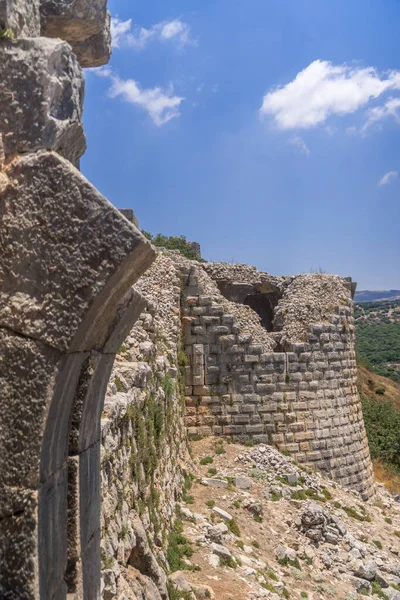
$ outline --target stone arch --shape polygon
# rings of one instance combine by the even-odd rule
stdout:
[[[6,169],[7,184],[0,195],[0,383],[3,391],[0,400],[0,552],[0,597],[10,599],[63,599],[67,593],[68,546],[75,549],[77,568],[76,597],[90,599],[99,598],[100,574],[99,545],[99,455],[100,419],[105,391],[116,351],[143,308],[141,296],[130,288],[155,258],[153,249],[140,233],[101,196],[69,162],[51,151],[18,157]]]

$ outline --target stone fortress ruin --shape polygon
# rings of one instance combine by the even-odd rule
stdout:
[[[293,455],[299,463],[315,466],[368,499],[373,493],[372,470],[356,382],[351,281],[326,274],[274,277],[250,267],[187,260],[177,252],[156,251],[132,222],[113,207],[79,172],[79,160],[85,149],[82,115],[84,84],[82,67],[105,65],[110,55],[109,15],[104,0],[0,0],[0,378],[1,382],[0,457],[0,597],[9,600],[126,598],[168,599],[165,541],[182,488],[187,454],[186,435],[211,434],[269,443]]]

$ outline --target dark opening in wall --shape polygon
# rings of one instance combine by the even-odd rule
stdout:
[[[274,330],[273,324],[274,314],[274,309],[278,303],[279,298],[277,293],[272,292],[270,293],[259,293],[249,294],[242,303],[249,306],[260,316],[263,327],[269,332],[273,332]]]
[[[267,284],[256,285],[252,284],[222,281],[217,281],[218,288],[224,297],[231,301],[249,306],[253,310],[260,316],[263,327],[269,332],[274,332],[273,324],[274,310],[278,303],[281,296],[280,292],[271,285]]]

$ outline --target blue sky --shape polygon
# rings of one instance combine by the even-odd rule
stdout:
[[[114,18],[114,51],[108,67],[86,71],[85,124],[89,147],[82,161],[82,171],[117,208],[134,208],[143,229],[168,235],[182,235],[201,244],[203,256],[208,260],[247,263],[274,274],[292,274],[317,269],[354,277],[361,289],[400,288],[400,40],[398,34],[400,3],[396,0],[247,0],[151,0],[110,0],[108,6]]]

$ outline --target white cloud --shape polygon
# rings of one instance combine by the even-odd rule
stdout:
[[[363,68],[344,65],[336,66],[327,61],[316,60],[302,71],[298,73],[294,80],[283,86],[269,92],[264,96],[260,113],[262,117],[269,116],[273,117],[277,126],[281,129],[309,128],[325,121],[330,115],[337,115],[342,116],[356,111],[388,90],[400,89],[400,71],[393,71],[384,76],[379,75],[376,70],[371,67]]]
[[[298,136],[293,136],[289,141],[290,144],[296,147],[300,150],[300,152],[308,156],[310,155],[310,150],[302,138]]]
[[[173,41],[181,47],[195,43],[191,38],[189,25],[178,19],[162,22],[154,25],[149,29],[142,27],[132,27],[132,20],[122,21],[117,17],[113,17],[111,21],[111,27],[113,46],[117,48],[122,46],[126,46],[138,49],[143,49],[151,40],[168,41]]]
[[[386,173],[379,181],[378,185],[381,186],[388,185],[398,177],[398,172],[396,171],[391,171],[387,173]]]
[[[369,127],[377,122],[387,118],[392,117],[400,124],[400,98],[390,98],[384,105],[376,107],[371,109],[367,112],[367,116],[368,120],[364,125],[362,129],[364,131]]]
[[[132,24],[132,19],[125,21],[121,21],[116,17],[111,17],[111,29],[112,47],[119,48],[121,43],[125,41],[131,30]]]
[[[141,89],[140,85],[133,79],[122,80],[117,75],[112,75],[112,85],[109,91],[110,98],[122,97],[127,102],[140,107],[146,111],[152,120],[157,126],[161,126],[180,115],[179,109],[180,105],[184,98],[174,95],[174,91],[172,85],[167,89],[163,89],[159,87],[145,89]]]

